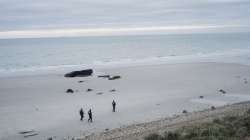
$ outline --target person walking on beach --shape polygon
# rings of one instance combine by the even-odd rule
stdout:
[[[84,112],[82,108],[81,108],[79,112],[81,118],[79,119],[82,121],[84,117]]]
[[[115,112],[116,106],[116,102],[113,100],[112,102],[113,112]]]
[[[92,113],[91,108],[88,112],[88,116],[89,116],[88,122],[92,122]]]

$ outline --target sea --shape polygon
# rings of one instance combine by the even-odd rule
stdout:
[[[195,61],[199,60],[206,61],[223,61],[231,63],[235,62],[250,65],[250,32],[240,32],[238,33],[207,33],[185,34],[153,35],[109,36],[82,37],[42,38],[8,39],[0,39],[0,75],[4,75],[11,73],[30,71],[49,70],[69,68],[79,68],[99,66],[110,66],[130,64],[154,63],[183,62]]]

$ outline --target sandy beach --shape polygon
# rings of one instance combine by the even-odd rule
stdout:
[[[0,139],[3,140],[43,140],[52,137],[55,139],[63,139],[82,138],[97,133],[117,128],[124,128],[125,126],[153,121],[182,114],[184,109],[188,112],[199,111],[209,109],[213,106],[218,107],[246,101],[250,101],[250,82],[250,66],[230,63],[208,63],[199,63],[167,64],[140,66],[132,66],[112,68],[100,68],[94,69],[94,75],[90,77],[70,78],[65,78],[63,72],[55,74],[40,74],[24,76],[1,77],[0,84]],[[105,75],[105,74],[122,76],[120,79],[113,80],[109,80],[105,78],[99,78],[98,75]],[[93,123],[87,123],[87,111],[91,108],[93,112]],[[85,112],[85,117],[83,121],[80,121],[79,110],[82,106]],[[117,101],[117,112],[113,113],[111,103],[113,99]],[[68,88],[74,89],[74,93],[65,93]],[[29,134],[19,134],[24,131],[32,131],[28,137]],[[89,88],[94,90],[88,92]],[[220,90],[225,91],[224,95]]]

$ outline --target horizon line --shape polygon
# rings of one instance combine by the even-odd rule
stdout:
[[[141,35],[146,34],[144,35],[151,34],[167,34],[188,33],[207,32],[224,31],[228,31],[224,29],[231,29],[243,27],[247,27],[243,25],[179,25],[181,26],[175,25],[177,26],[155,26],[133,27],[124,27],[102,28],[79,28],[63,29],[59,29],[29,30],[18,30],[4,31],[0,31],[0,39],[8,39],[29,38],[46,38],[67,37],[72,37],[91,36],[108,36],[129,35]]]

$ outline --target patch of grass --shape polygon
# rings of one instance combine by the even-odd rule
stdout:
[[[167,132],[163,135],[160,135],[155,133],[148,136],[143,139],[146,140],[242,140],[248,137],[250,137],[250,108],[244,115],[238,116],[228,116],[221,119],[216,119],[209,123],[205,123],[188,127],[182,128],[172,132]]]

